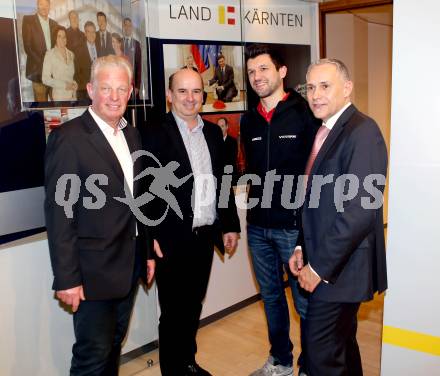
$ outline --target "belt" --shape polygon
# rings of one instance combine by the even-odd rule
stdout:
[[[193,234],[197,235],[195,236],[199,236],[203,233],[206,232],[212,228],[212,225],[203,225],[205,226],[194,227],[192,230]]]

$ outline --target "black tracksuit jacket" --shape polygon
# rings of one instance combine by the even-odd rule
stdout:
[[[297,177],[304,174],[305,166],[311,150],[316,132],[321,123],[319,120],[315,119],[303,97],[295,91],[289,90],[290,94],[287,99],[278,103],[269,124],[256,108],[249,110],[243,115],[240,126],[240,137],[244,148],[246,164],[246,173],[258,175],[261,179],[261,184],[250,184],[248,199],[258,199],[258,204],[252,208],[248,208],[247,215],[248,223],[266,228],[289,229],[294,229],[299,227],[298,218],[299,210],[290,208],[286,205],[282,206],[283,183],[288,196],[283,200],[294,204],[297,187]],[[276,175],[280,175],[281,179],[275,179],[272,194],[268,196],[270,200],[263,200],[266,172],[276,170]],[[287,175],[294,176],[290,190],[285,180]],[[266,186],[265,195],[271,194],[270,189]],[[262,205],[263,201],[270,205]],[[287,177],[288,181],[292,177]]]

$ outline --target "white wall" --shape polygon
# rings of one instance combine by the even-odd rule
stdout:
[[[438,375],[440,371],[440,302],[438,289],[440,285],[440,254],[439,250],[440,238],[439,224],[440,202],[438,193],[440,184],[440,151],[439,147],[440,133],[440,99],[438,67],[440,56],[440,46],[438,42],[440,5],[437,0],[427,0],[420,2],[401,0],[394,3],[393,69],[391,147],[389,187],[388,265],[389,273],[389,288],[385,300],[384,334],[382,356],[382,376],[405,375]]]
[[[0,246],[0,294],[1,298],[0,321],[0,374],[13,376],[32,375],[50,376],[67,374],[70,362],[71,347],[74,341],[71,314],[65,311],[54,298],[53,292],[51,288],[52,276],[46,234],[40,234],[15,242]],[[142,290],[139,291],[128,337],[122,352],[126,352],[157,339],[157,319],[155,289],[153,288],[148,295]]]
[[[326,41],[327,57],[341,59],[347,66],[354,82],[354,88],[352,96],[352,101],[359,110],[367,114],[377,122],[383,134],[389,152],[390,149],[391,86],[392,40],[392,28],[386,25],[382,25],[366,21],[347,12],[326,14]],[[388,195],[388,185],[385,190],[384,213],[384,218],[387,223]],[[384,8],[384,13],[388,12],[388,8]],[[376,15],[381,14],[378,10]]]

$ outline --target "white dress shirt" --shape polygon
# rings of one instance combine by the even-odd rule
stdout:
[[[213,174],[210,153],[203,132],[204,123],[199,114],[197,118],[198,124],[191,130],[183,119],[180,118],[173,112],[174,117],[183,140],[191,165],[194,178],[193,205],[194,214],[192,227],[194,228],[206,225],[210,225],[214,223],[216,216],[216,186]]]
[[[122,129],[127,125],[127,121],[123,117],[121,120],[116,130],[108,124],[95,113],[91,107],[89,107],[89,112],[106,138],[119,162],[123,172],[124,178],[129,188],[133,197],[134,178],[133,167],[133,160]],[[137,224],[136,225],[136,235],[138,235]]]
[[[43,31],[44,37],[45,39],[46,49],[49,50],[52,48],[51,43],[51,35],[49,22],[49,18],[46,19],[42,18],[38,13],[38,18]]]

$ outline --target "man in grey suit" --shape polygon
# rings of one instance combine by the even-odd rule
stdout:
[[[383,219],[383,193],[387,168],[387,151],[383,137],[375,121],[357,110],[349,101],[353,86],[346,67],[341,61],[334,59],[323,59],[311,65],[307,73],[307,96],[310,107],[316,118],[322,119],[323,124],[318,131],[306,168],[307,181],[306,194],[302,215],[302,227],[297,247],[289,262],[292,272],[297,275],[301,286],[311,293],[305,324],[305,340],[307,348],[312,350],[307,353],[308,376],[362,375],[361,359],[356,339],[357,323],[357,313],[361,302],[371,300],[375,292],[383,292],[387,287],[386,264]]]

